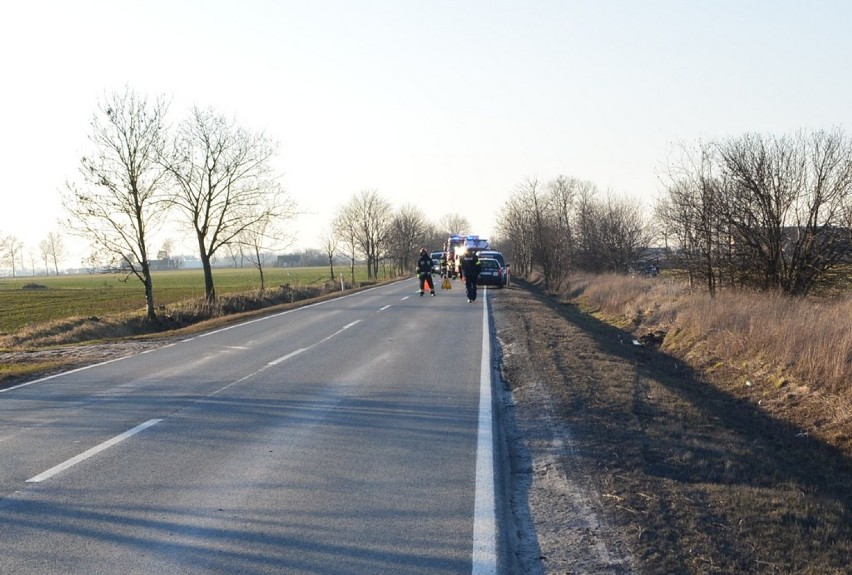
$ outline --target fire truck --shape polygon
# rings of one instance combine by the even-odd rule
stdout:
[[[488,240],[477,235],[468,235],[464,236],[455,234],[450,236],[444,246],[444,251],[446,255],[448,272],[453,278],[461,274],[458,265],[461,255],[467,251],[472,251],[477,252],[489,249]]]

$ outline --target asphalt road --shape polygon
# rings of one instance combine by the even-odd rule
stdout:
[[[492,442],[490,354],[486,295],[468,305],[461,283],[435,297],[417,297],[414,279],[219,330],[148,352],[0,391],[0,574],[309,573],[497,573]]]

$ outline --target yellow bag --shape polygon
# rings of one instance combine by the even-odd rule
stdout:
[[[452,288],[450,280],[448,277],[444,277],[442,284],[442,289],[448,290]]]

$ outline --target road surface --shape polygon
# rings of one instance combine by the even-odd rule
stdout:
[[[199,573],[431,573],[496,573],[500,571],[494,503],[489,317],[485,290],[478,301],[468,305],[459,283],[433,297],[418,297],[414,279],[228,327],[147,352],[0,391],[0,573]]]

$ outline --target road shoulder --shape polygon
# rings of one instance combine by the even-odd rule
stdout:
[[[593,486],[585,469],[588,464],[577,451],[571,429],[563,414],[564,406],[551,392],[551,386],[562,376],[559,369],[541,349],[548,349],[540,323],[556,320],[544,305],[524,289],[503,289],[493,300],[495,325],[501,356],[501,420],[505,427],[511,479],[510,502],[515,524],[515,559],[523,573],[599,573],[622,574],[633,572],[629,554],[619,533],[606,522],[600,512],[600,495]]]

